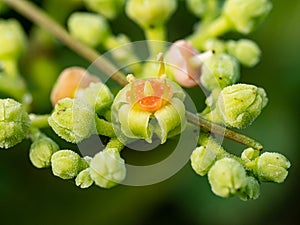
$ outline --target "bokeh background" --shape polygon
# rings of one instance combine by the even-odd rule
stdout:
[[[144,187],[118,186],[110,190],[105,190],[94,186],[86,190],[82,190],[74,185],[73,181],[65,181],[53,176],[50,169],[37,169],[32,166],[28,158],[29,140],[9,150],[0,150],[0,224],[7,225],[23,224],[38,225],[107,225],[161,225],[165,224],[208,225],[290,225],[299,224],[299,169],[300,153],[299,149],[300,57],[300,0],[273,0],[273,10],[264,24],[249,36],[259,44],[263,52],[262,61],[253,69],[242,68],[241,82],[251,83],[266,88],[270,102],[262,114],[251,127],[242,132],[264,143],[265,150],[283,153],[292,163],[287,180],[282,184],[263,183],[261,187],[261,195],[258,200],[245,202],[235,198],[223,199],[214,195],[211,191],[206,177],[197,176],[188,164],[174,176],[160,183]],[[21,21],[29,35],[35,40],[26,56],[22,61],[22,72],[29,83],[34,95],[34,110],[38,113],[48,113],[51,109],[48,98],[50,89],[59,71],[68,66],[79,65],[85,66],[89,64],[56,41],[41,32],[37,32],[30,22],[13,11],[9,10],[2,16],[6,18],[15,17]],[[186,10],[181,2],[179,9],[168,24],[170,41],[181,38],[190,32],[195,19]],[[67,14],[76,9],[65,6],[65,0],[33,1],[43,7],[63,25]],[[135,40],[143,40],[141,31],[123,15],[111,24],[115,32],[124,32]],[[241,146],[225,140],[226,147],[232,151],[241,152]],[[38,44],[40,39],[44,40],[47,45]]]

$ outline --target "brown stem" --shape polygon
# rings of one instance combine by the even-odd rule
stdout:
[[[99,69],[118,83],[123,86],[128,83],[127,82],[125,75],[122,73],[96,51],[90,48],[79,41],[71,37],[66,30],[52,19],[45,13],[29,1],[25,0],[1,0],[12,8],[17,11],[21,14],[41,27],[44,28],[71,49],[76,52],[84,58],[93,63]]]
[[[229,129],[217,124],[211,122],[199,116],[187,111],[186,113],[187,119],[189,122],[195,125],[200,127],[203,131],[204,130],[208,131],[217,135],[223,136],[229,139],[253,148],[258,150],[262,150],[264,148],[263,147],[260,143],[253,139],[249,137],[232,130]]]
[[[126,85],[127,81],[125,75],[113,66],[110,62],[106,60],[96,51],[78,41],[69,35],[67,31],[62,27],[54,21],[46,14],[38,8],[33,4],[28,1],[22,0],[1,0],[12,8],[19,12],[21,14],[42,27],[48,29],[46,30],[70,48],[81,56],[89,61],[94,63],[96,67],[102,71],[122,86]],[[223,135],[227,138],[255,149],[262,150],[263,146],[255,140],[244,135],[211,122],[199,116],[189,112],[186,112],[187,118],[189,122],[195,125],[200,127],[202,129],[218,135]]]

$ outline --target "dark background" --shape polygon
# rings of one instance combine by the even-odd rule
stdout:
[[[23,224],[38,225],[67,225],[83,225],[109,224],[118,225],[182,224],[193,225],[253,225],[291,225],[298,224],[297,220],[300,209],[299,202],[299,127],[300,43],[300,1],[294,0],[285,1],[279,0],[273,0],[273,10],[264,24],[249,37],[257,42],[264,53],[261,62],[253,69],[242,68],[242,75],[241,82],[249,83],[264,87],[268,94],[269,103],[261,115],[252,126],[243,132],[263,143],[266,151],[272,151],[279,152],[287,156],[292,163],[287,180],[282,184],[262,183],[261,188],[261,195],[258,200],[245,202],[235,198],[223,199],[216,196],[212,193],[206,177],[197,176],[192,170],[189,163],[179,172],[169,179],[160,183],[144,187],[118,186],[110,190],[105,190],[94,186],[85,190],[76,187],[72,181],[65,181],[53,176],[50,169],[37,169],[32,166],[28,157],[29,141],[23,142],[10,150],[0,150],[0,224],[7,225]],[[57,43],[55,52],[45,49],[42,55],[40,50],[23,59],[22,66],[26,78],[30,83],[35,95],[35,112],[50,112],[48,92],[54,80],[51,76],[66,66],[75,65],[86,65],[85,61]],[[189,33],[195,20],[185,9],[181,3],[179,10],[168,24],[170,41],[184,37]],[[138,28],[124,16],[111,24],[116,32],[124,32],[131,36],[133,40],[139,40],[143,38]],[[3,17],[17,17],[24,25],[28,33],[32,31],[31,23],[9,10]],[[225,141],[227,148],[238,152],[241,146],[231,142]],[[43,61],[39,53],[52,62],[39,65],[36,61]],[[43,1],[34,1],[41,5]]]

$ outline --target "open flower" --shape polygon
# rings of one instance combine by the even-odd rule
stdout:
[[[112,107],[112,119],[117,136],[125,141],[127,139],[144,139],[148,142],[151,142],[153,133],[155,133],[160,139],[162,144],[165,142],[168,136],[175,135],[182,131],[185,125],[185,108],[183,102],[185,95],[181,87],[169,80],[160,78],[151,78],[149,79],[143,79],[135,80],[126,86],[119,92],[114,101]]]

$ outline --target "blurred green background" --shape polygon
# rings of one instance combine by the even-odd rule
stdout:
[[[300,70],[300,1],[296,0],[283,1],[279,0],[273,0],[273,10],[264,24],[256,31],[249,36],[260,45],[263,52],[263,57],[259,65],[252,69],[242,69],[242,75],[241,82],[251,83],[266,88],[270,102],[261,115],[252,126],[243,132],[263,143],[267,151],[275,151],[285,154],[292,164],[287,180],[282,184],[262,184],[260,198],[254,201],[243,202],[237,198],[222,199],[212,193],[206,177],[197,176],[188,164],[174,176],[160,183],[144,187],[118,186],[110,190],[105,190],[94,186],[86,190],[82,190],[74,185],[73,181],[65,181],[53,176],[50,169],[39,170],[33,167],[28,158],[28,151],[30,143],[26,141],[12,149],[0,151],[0,224],[7,225],[23,224],[38,225],[67,225],[144,225],[161,224],[214,225],[291,225],[299,223],[299,204],[298,188],[300,184],[299,175],[299,167],[300,153],[298,147],[299,136]],[[87,65],[86,62],[58,43],[54,42],[58,48],[54,51],[38,46],[32,46],[30,56],[23,59],[22,67],[26,78],[31,81],[31,88],[35,97],[35,112],[49,112],[50,108],[48,97],[51,84],[54,80],[54,76],[64,67],[74,65]],[[170,41],[183,37],[191,31],[194,20],[181,3],[180,8],[169,23]],[[113,29],[130,34],[133,40],[139,40],[143,38],[141,33],[133,23],[125,20],[124,16],[112,23]],[[61,22],[65,16],[60,14],[64,1],[53,0],[48,8]],[[13,11],[7,11],[3,17],[15,17],[21,20],[28,32],[33,32],[31,24],[26,20]],[[226,140],[227,148],[238,152],[241,146]],[[41,6],[44,1],[34,1]]]

